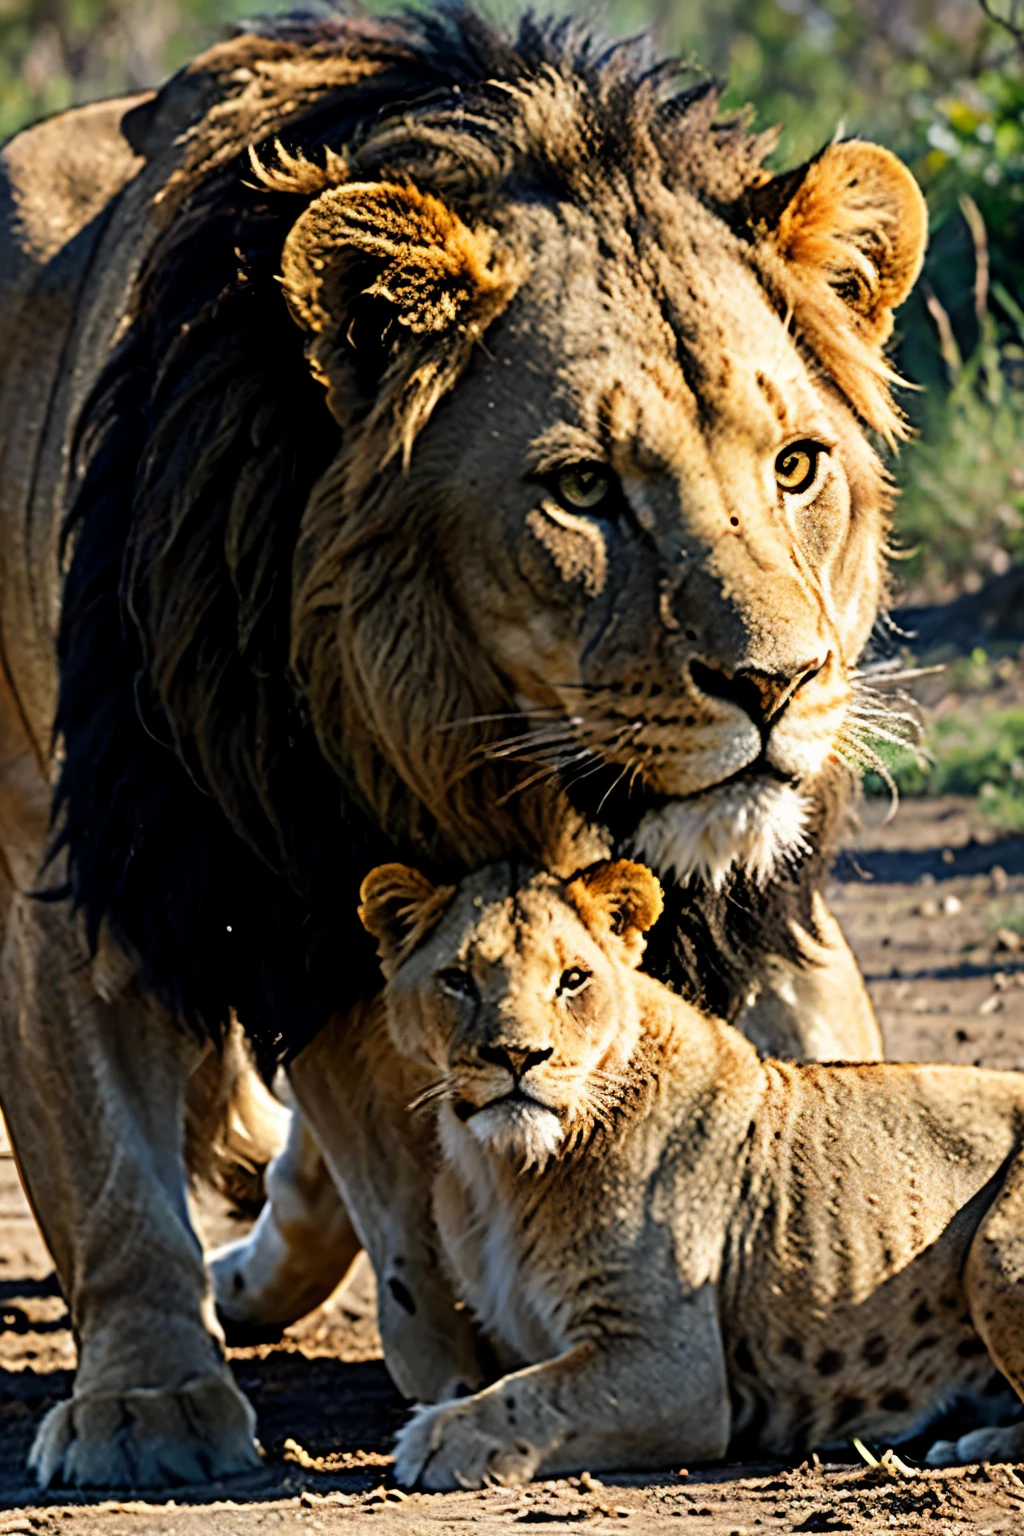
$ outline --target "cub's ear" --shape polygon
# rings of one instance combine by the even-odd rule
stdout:
[[[747,215],[758,242],[778,258],[784,275],[783,288],[793,311],[795,323],[866,420],[890,437],[902,435],[902,422],[886,391],[896,377],[881,358],[881,348],[892,332],[893,312],[907,297],[921,269],[927,241],[928,219],[924,198],[914,178],[896,156],[879,145],[855,142],[832,144],[806,165],[761,184],[748,194]]]
[[[450,386],[474,342],[510,300],[519,280],[518,264],[497,249],[495,232],[481,225],[472,229],[440,199],[405,182],[344,182],[321,191],[291,228],[282,251],[283,292],[294,319],[312,335],[307,351],[314,371],[329,388],[330,407],[344,426],[351,380],[345,381],[346,365],[357,372],[382,375],[399,351],[403,332],[411,355],[402,423],[406,450],[441,393]],[[419,345],[408,346],[411,337],[419,338]]]
[[[567,886],[567,895],[584,921],[598,937],[613,935],[619,942],[629,965],[638,965],[645,947],[644,935],[661,915],[664,905],[662,888],[655,875],[645,865],[625,860],[599,862],[576,876]]]
[[[363,925],[378,941],[378,951],[385,976],[390,977],[401,962],[426,936],[440,919],[455,895],[455,886],[434,887],[419,871],[397,863],[378,866],[366,876],[361,885],[358,915]]]

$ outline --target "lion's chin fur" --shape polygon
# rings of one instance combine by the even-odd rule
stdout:
[[[806,832],[812,807],[809,797],[794,787],[770,781],[738,781],[662,807],[645,815],[634,837],[636,855],[662,875],[684,882],[695,875],[719,891],[733,872],[741,872],[762,887],[783,864],[810,851]]]
[[[477,1112],[467,1123],[476,1140],[487,1149],[518,1165],[521,1171],[534,1167],[542,1167],[556,1152],[563,1138],[563,1129],[556,1114],[538,1104],[514,1101],[488,1106]]]

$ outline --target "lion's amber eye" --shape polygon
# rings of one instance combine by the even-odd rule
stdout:
[[[605,501],[611,488],[611,476],[601,464],[580,464],[559,473],[556,481],[557,493],[564,505],[580,510],[592,510]]]
[[[558,995],[563,996],[573,996],[582,991],[591,978],[591,973],[580,967],[571,967],[563,972],[560,978],[558,986]]]
[[[811,488],[818,475],[821,456],[826,451],[822,445],[811,440],[802,440],[788,446],[777,455],[775,462],[775,475],[779,487],[788,494],[801,494]]]
[[[461,1000],[475,1000],[477,993],[476,985],[470,973],[461,967],[450,967],[438,972],[438,980],[443,990]]]

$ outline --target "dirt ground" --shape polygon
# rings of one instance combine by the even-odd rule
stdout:
[[[9,1151],[0,1144],[0,1536],[34,1532],[102,1533],[106,1536],[241,1536],[302,1526],[331,1533],[365,1518],[390,1536],[424,1536],[474,1525],[483,1533],[520,1524],[698,1532],[713,1536],[771,1531],[906,1531],[994,1533],[1024,1530],[1024,1480],[1008,1467],[936,1472],[865,1467],[853,1451],[845,1465],[737,1466],[659,1475],[569,1479],[535,1485],[527,1491],[405,1496],[391,1485],[389,1446],[405,1410],[381,1363],[365,1273],[356,1273],[325,1307],[291,1331],[279,1345],[230,1351],[237,1378],[256,1406],[266,1465],[255,1477],[202,1489],[180,1489],[164,1501],[86,1500],[62,1493],[39,1495],[25,1481],[24,1460],[35,1426],[48,1407],[70,1391],[74,1354],[63,1301],[22,1197]],[[907,801],[891,824],[880,826],[881,808],[867,807],[864,829],[838,864],[829,895],[865,971],[892,1059],[949,1060],[1024,1069],[1024,945],[1024,836],[994,841],[971,800]],[[220,1240],[227,1231],[223,1216],[206,1209],[200,1216],[208,1240]]]

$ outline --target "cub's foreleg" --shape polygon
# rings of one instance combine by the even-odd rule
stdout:
[[[420,1406],[397,1439],[395,1472],[399,1482],[437,1490],[482,1486],[491,1481],[512,1485],[525,1483],[535,1476],[556,1476],[583,1469],[650,1468],[718,1460],[725,1454],[730,1434],[730,1410],[726,1372],[712,1287],[706,1285],[683,1306],[685,1331],[673,1335],[663,1318],[664,1344],[652,1342],[660,1328],[652,1322],[649,1339],[632,1334],[581,1343],[555,1359],[512,1373],[474,1396],[432,1407]]]
[[[129,963],[111,944],[90,967],[67,908],[15,895],[8,912],[0,968],[0,1079],[4,1110],[25,1188],[57,1267],[70,1310],[79,1355],[73,1397],[49,1411],[29,1457],[43,1485],[58,1481],[78,1486],[149,1487],[221,1477],[258,1465],[254,1413],[230,1376],[218,1341],[201,1249],[189,1221],[182,1150],[184,1086],[202,1052],[163,1009],[138,993]]]
[[[484,1377],[468,1312],[459,1307],[441,1264],[440,1245],[432,1214],[431,1197],[437,1162],[433,1114],[410,1110],[410,1104],[429,1084],[429,1079],[396,1052],[388,1037],[384,1007],[378,998],[334,1019],[294,1061],[290,1075],[302,1113],[308,1118],[376,1273],[379,1325],[387,1366],[401,1393],[411,1398],[435,1402],[479,1386]]]

